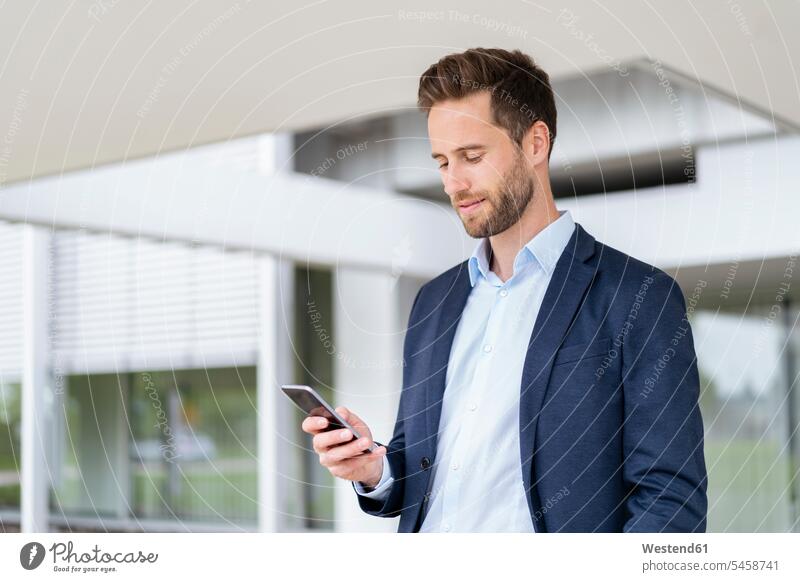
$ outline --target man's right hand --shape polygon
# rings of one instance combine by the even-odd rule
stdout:
[[[328,420],[321,416],[310,416],[305,418],[302,424],[303,431],[313,435],[313,448],[318,455],[320,464],[328,469],[333,476],[352,481],[359,481],[366,487],[374,488],[380,481],[383,470],[383,458],[386,453],[386,448],[381,446],[371,453],[363,455],[363,451],[373,444],[371,432],[364,422],[354,413],[343,407],[337,407],[336,412],[362,435],[362,439],[351,441],[353,435],[349,429],[328,430]]]

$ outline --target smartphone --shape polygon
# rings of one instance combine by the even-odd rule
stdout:
[[[311,387],[304,385],[282,385],[281,389],[285,395],[289,397],[301,410],[310,416],[320,416],[324,417],[329,421],[325,432],[338,429],[347,428],[353,433],[353,440],[361,439],[361,434],[347,422]],[[376,450],[377,446],[373,439],[373,444],[362,453],[368,454]]]

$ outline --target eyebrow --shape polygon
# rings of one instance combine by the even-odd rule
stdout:
[[[468,144],[455,149],[452,153],[456,153],[467,150],[480,149],[485,147],[485,144]],[[445,155],[438,152],[433,152],[430,156],[434,159],[440,157]]]

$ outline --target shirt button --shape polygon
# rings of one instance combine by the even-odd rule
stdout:
[[[451,466],[452,470],[458,470],[459,466],[458,462],[453,462]]]
[[[442,530],[445,532],[449,532],[451,528],[451,527],[449,524],[445,523],[444,525],[443,523]]]
[[[492,350],[493,349],[491,344],[486,344],[485,346],[484,344],[483,351],[486,353],[490,353]]]
[[[471,405],[470,403],[469,410],[471,411],[475,411],[477,409],[477,405],[476,403],[472,403]]]
[[[506,289],[501,289],[499,293],[501,297],[506,297],[508,294],[508,290]]]

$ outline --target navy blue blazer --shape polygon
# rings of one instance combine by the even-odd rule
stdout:
[[[683,295],[675,280],[662,271],[599,242],[578,224],[554,270],[531,336],[521,378],[519,423],[520,459],[529,511],[535,532],[705,532],[707,510],[707,478],[703,448],[703,425],[698,405],[699,382],[694,345]],[[414,301],[405,338],[403,384],[393,437],[387,447],[387,456],[395,481],[385,502],[358,496],[359,505],[368,515],[400,518],[398,532],[418,532],[436,458],[438,429],[448,360],[456,328],[471,289],[466,260],[424,285]]]

